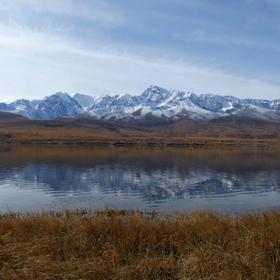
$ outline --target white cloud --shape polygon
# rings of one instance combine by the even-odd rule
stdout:
[[[72,93],[77,91],[95,95],[110,93],[118,93],[127,92],[135,94],[141,92],[147,85],[156,84],[169,88],[174,88],[193,91],[198,93],[207,92],[257,98],[265,97],[270,98],[279,98],[280,86],[275,83],[255,78],[249,78],[232,75],[214,67],[198,65],[184,61],[150,57],[135,55],[114,50],[106,51],[96,48],[86,49],[68,39],[45,33],[35,32],[20,26],[2,25],[0,27],[0,74],[1,78],[0,89],[1,101],[13,100],[17,98],[35,98],[42,97],[57,91],[66,91]]]
[[[278,45],[265,41],[257,41],[253,39],[247,38],[243,38],[239,37],[239,38],[232,36],[229,31],[227,36],[226,33],[222,34],[209,33],[209,31],[202,29],[197,29],[187,34],[183,33],[174,33],[173,36],[174,39],[179,39],[180,41],[187,42],[191,41],[196,42],[204,43],[208,44],[208,43],[217,45],[226,46],[232,46],[249,48],[272,51],[275,52],[280,52]]]
[[[49,13],[58,16],[66,16],[96,22],[99,24],[108,25],[120,25],[124,24],[125,20],[123,16],[120,11],[113,10],[107,5],[105,1],[90,0],[51,0],[47,1],[35,0],[0,0],[0,10],[10,14],[12,16],[18,17],[25,14],[27,12],[37,13],[39,17],[42,12]]]

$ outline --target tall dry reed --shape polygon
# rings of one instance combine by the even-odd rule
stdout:
[[[226,215],[218,215],[210,213],[196,213],[188,216],[181,214],[174,216],[160,215],[153,213],[147,213],[116,211],[109,211],[93,213],[80,211],[75,213],[71,212],[30,215],[21,215],[9,214],[0,216],[0,280],[9,280],[42,279],[46,280],[73,279],[186,279],[280,279],[280,213],[269,213],[261,215],[250,215],[238,218]]]

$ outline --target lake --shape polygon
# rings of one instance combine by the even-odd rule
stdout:
[[[153,210],[169,213],[179,211],[188,212],[206,210],[234,213],[244,213],[278,209],[280,205],[280,152],[215,151],[182,149],[171,148],[167,149],[121,148],[97,147],[93,148],[79,147],[38,147],[20,146],[16,147],[0,147],[0,212],[26,212],[89,208],[96,210],[102,210],[107,208]]]

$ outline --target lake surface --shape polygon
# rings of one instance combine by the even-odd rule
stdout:
[[[1,147],[0,152],[0,212],[6,212],[47,211],[52,210],[85,208],[100,209],[110,208],[152,210],[167,212],[207,210],[235,213],[255,212],[276,209],[280,208],[280,153],[270,152],[207,151],[179,149],[92,148],[70,147],[66,148],[38,147],[23,147],[7,148]]]

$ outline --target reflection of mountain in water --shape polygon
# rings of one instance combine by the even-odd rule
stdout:
[[[176,166],[147,168],[138,164],[134,165],[120,164],[117,163],[109,164],[104,163],[90,166],[80,166],[52,163],[28,163],[16,169],[5,169],[0,170],[0,182],[9,182],[17,185],[21,188],[38,188],[54,196],[75,195],[95,195],[93,193],[126,195],[139,196],[145,201],[149,203],[158,203],[168,200],[182,198],[226,196],[239,193],[256,192],[279,191],[280,187],[280,170],[275,169],[269,170],[243,171],[245,170],[219,170],[206,167],[200,168],[196,166],[192,168],[188,166],[186,169],[176,167]]]

